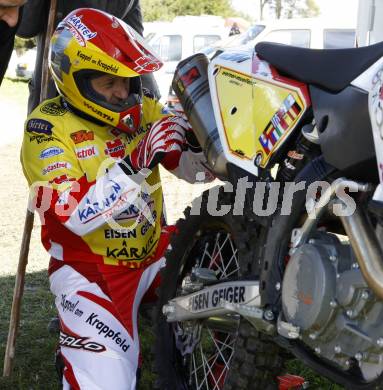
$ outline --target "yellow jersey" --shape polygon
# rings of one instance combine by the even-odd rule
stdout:
[[[138,268],[151,263],[154,259],[161,232],[163,208],[163,197],[158,166],[145,178],[126,175],[120,167],[123,158],[129,155],[154,122],[170,114],[163,106],[148,95],[143,96],[143,114],[139,130],[133,134],[123,133],[116,129],[75,114],[66,105],[60,97],[45,101],[34,110],[26,120],[21,155],[21,159],[24,173],[35,195],[35,207],[42,219],[42,241],[44,246],[51,255],[58,260],[94,262]]]

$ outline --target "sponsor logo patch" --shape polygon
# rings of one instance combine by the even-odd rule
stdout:
[[[118,346],[122,349],[123,352],[127,352],[130,346],[125,338],[123,340],[121,333],[112,329],[111,327],[104,323],[98,318],[98,314],[93,313],[88,316],[85,322],[98,330],[98,334],[103,336],[105,339],[109,339],[113,340],[116,344]]]
[[[42,113],[53,116],[60,116],[64,115],[67,110],[58,104],[54,102],[50,102],[41,107],[40,110]]]
[[[74,143],[77,144],[87,141],[92,140],[94,140],[94,135],[93,131],[81,130],[78,131],[70,134],[70,136]]]
[[[91,145],[91,146],[81,148],[77,148],[75,149],[77,158],[81,160],[82,159],[86,159],[94,157],[99,155],[99,152],[96,146],[95,145]]]
[[[113,158],[124,158],[125,154],[125,147],[121,139],[115,139],[117,140],[106,141],[106,145],[107,147],[105,150],[105,154]]]
[[[146,242],[145,246],[139,247],[129,247],[127,241],[124,240],[121,247],[113,248],[108,246],[106,249],[106,257],[115,259],[120,260],[143,260],[148,257],[148,256],[153,250],[157,244],[158,240],[155,237],[155,232],[151,235]]]
[[[81,223],[86,223],[92,220],[113,206],[115,202],[119,199],[119,195],[121,194],[122,188],[118,183],[113,182],[111,186],[111,193],[99,202],[90,203],[88,199],[86,203],[83,208],[78,208],[77,213]]]
[[[70,178],[65,174],[57,177],[48,182],[51,184],[56,184],[58,185],[64,183],[64,182],[75,181],[75,179],[74,178]]]
[[[86,24],[81,22],[82,15],[78,16],[75,14],[68,19],[64,22],[64,24],[70,31],[81,46],[85,46],[86,45],[86,41],[91,39],[97,36],[97,32],[93,32],[88,28]]]
[[[123,230],[117,230],[109,229],[105,229],[104,231],[104,235],[105,239],[116,239],[125,238],[123,239],[130,238],[137,238],[137,231],[136,229],[132,230],[127,229]]]
[[[51,123],[45,120],[39,119],[29,119],[27,123],[26,128],[27,132],[31,132],[48,135],[51,135],[53,126]]]
[[[45,159],[62,154],[64,151],[62,148],[58,147],[50,147],[48,148],[47,148],[42,151],[41,152],[39,158],[41,159]]]
[[[47,137],[40,135],[30,136],[30,142],[32,142],[36,141],[38,145],[39,144],[46,142],[49,142],[54,140],[54,137]]]
[[[68,299],[66,294],[61,294],[61,300],[60,305],[63,311],[64,312],[68,311],[70,312],[74,312],[79,303],[79,299],[75,302],[72,301]]]
[[[77,349],[82,349],[94,352],[102,352],[106,350],[105,346],[102,345],[94,342],[88,341],[89,339],[88,337],[84,337],[72,336],[60,331],[60,337],[59,344],[60,346],[72,348]]]
[[[120,136],[122,132],[116,128],[113,128],[109,130],[109,133],[114,136],[116,137]]]
[[[44,168],[43,167],[42,174],[45,175],[53,171],[60,169],[67,169],[71,168],[71,164],[67,162],[62,161],[58,161],[60,162],[57,162],[50,164]]]
[[[118,72],[119,68],[116,66],[112,64],[108,64],[103,62],[102,60],[98,59],[97,64],[100,67],[106,72],[108,72],[110,71],[116,74]]]
[[[100,117],[100,118],[105,119],[112,123],[113,123],[114,120],[112,116],[109,115],[88,103],[89,102],[84,101],[83,103],[86,108],[87,108]]]

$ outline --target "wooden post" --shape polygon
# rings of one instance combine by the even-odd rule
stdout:
[[[24,287],[26,268],[28,260],[30,241],[34,220],[34,213],[27,209],[19,257],[18,265],[15,282],[8,335],[4,359],[3,374],[4,377],[11,375],[15,353],[16,339],[19,325],[22,299]],[[46,33],[44,43],[40,98],[40,102],[46,99],[48,94],[49,73],[48,64],[48,58],[50,39],[54,31],[55,25],[55,19],[57,7],[57,0],[51,0]]]

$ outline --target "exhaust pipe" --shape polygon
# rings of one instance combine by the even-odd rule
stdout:
[[[216,176],[223,178],[227,176],[226,159],[224,155],[217,128],[210,92],[208,78],[208,70],[209,60],[204,54],[198,53],[180,62],[176,69],[172,84],[174,90],[192,127],[195,134],[202,148],[210,168]]]

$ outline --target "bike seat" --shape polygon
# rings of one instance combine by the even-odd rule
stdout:
[[[308,84],[312,84],[332,92],[339,92],[345,88],[356,78],[383,56],[383,42],[378,43],[373,45],[359,48],[341,49],[309,49],[268,42],[260,42],[255,47],[255,51],[260,58],[268,62],[285,75],[296,80]]]

